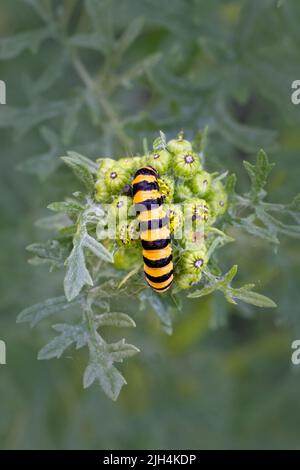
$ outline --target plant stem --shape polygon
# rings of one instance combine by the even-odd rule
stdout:
[[[126,134],[123,129],[120,121],[118,116],[103,92],[97,87],[93,79],[90,75],[83,63],[77,54],[73,53],[72,63],[79,77],[89,90],[96,95],[99,101],[101,107],[104,112],[109,120],[112,126],[115,130],[117,136],[119,140],[126,149],[130,149],[132,144],[131,140]]]

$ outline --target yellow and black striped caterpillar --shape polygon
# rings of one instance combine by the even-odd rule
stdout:
[[[163,198],[159,192],[158,177],[158,173],[152,166],[146,166],[139,169],[135,174],[133,182],[133,198],[140,226],[140,236],[143,249],[144,269],[145,276],[148,283],[156,292],[163,293],[169,289],[173,280],[173,273],[172,250],[170,242],[170,236],[169,219],[163,207]]]

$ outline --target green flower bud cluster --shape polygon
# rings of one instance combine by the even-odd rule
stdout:
[[[228,197],[225,188],[220,179],[203,168],[202,153],[198,153],[191,143],[180,135],[175,139],[154,146],[153,151],[143,156],[122,157],[118,161],[110,158],[102,158],[97,161],[99,165],[95,185],[95,201],[102,203],[110,203],[107,219],[116,221],[118,227],[116,241],[118,248],[115,254],[115,267],[119,269],[127,269],[132,263],[139,248],[138,239],[138,224],[133,209],[131,186],[135,173],[139,168],[150,165],[156,169],[159,175],[158,179],[159,189],[168,210],[174,257],[175,282],[182,289],[188,288],[193,284],[200,281],[204,269],[208,262],[207,251],[206,233],[219,217],[224,215],[228,207]]]

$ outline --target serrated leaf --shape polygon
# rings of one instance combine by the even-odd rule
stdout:
[[[41,262],[38,264],[45,263],[51,263],[52,267],[56,266],[59,267],[63,266],[65,258],[68,254],[67,248],[62,246],[57,240],[51,240],[44,243],[38,243],[32,244],[26,247],[28,251],[36,255],[36,258]]]
[[[98,169],[98,164],[94,161],[84,156],[77,152],[73,151],[68,151],[67,154],[68,157],[72,159],[75,163],[81,164],[87,167],[92,174],[96,174]]]
[[[107,262],[113,263],[113,255],[99,242],[89,235],[87,233],[84,237],[83,241],[83,245],[87,248],[94,254],[101,259]]]
[[[31,306],[27,308],[20,313],[17,318],[17,323],[29,322],[31,327],[33,327],[42,320],[54,314],[59,313],[67,309],[76,305],[80,302],[80,298],[75,299],[71,302],[68,302],[65,296],[59,296],[61,297],[52,298],[40,303]]]
[[[73,300],[80,292],[82,288],[86,285],[93,286],[93,281],[87,268],[85,263],[85,259],[82,244],[78,242],[79,243],[75,243],[71,253],[65,263],[67,268],[65,277],[64,282],[64,289],[66,297],[69,301]]]
[[[75,175],[85,186],[87,190],[91,193],[94,191],[94,180],[92,175],[89,169],[85,164],[79,163],[72,158],[70,157],[62,157],[62,159],[73,171]]]
[[[83,208],[78,202],[74,200],[72,200],[68,201],[54,202],[48,205],[47,208],[55,212],[60,212],[65,213],[71,216],[78,215],[83,209]]]
[[[39,219],[35,222],[35,226],[44,230],[55,231],[62,229],[69,225],[71,221],[68,216],[62,213],[57,214],[45,217]]]
[[[123,328],[130,327],[135,327],[136,325],[133,319],[126,314],[125,313],[115,312],[108,312],[110,313],[105,313],[100,315],[96,315],[95,317],[95,321],[96,327],[97,328],[101,326],[111,326]]]
[[[133,345],[126,343],[125,339],[122,339],[122,340],[115,343],[108,344],[107,346],[107,350],[113,362],[123,362],[123,360],[129,357],[131,357],[137,353],[141,351]]]
[[[163,149],[167,148],[166,147],[167,141],[166,143],[166,138],[165,134],[161,131],[160,132],[160,136],[155,139],[153,143],[153,150],[155,151]]]
[[[103,366],[103,364],[95,362],[91,362],[87,367],[85,371],[84,376],[83,382],[84,388],[91,386],[94,381],[97,379],[101,387],[108,397],[115,401],[118,397],[121,390],[123,386],[126,382],[124,378],[118,370],[113,366]]]
[[[256,160],[256,164],[254,165],[247,161],[244,161],[244,166],[248,173],[250,177],[252,185],[252,189],[251,190],[253,195],[259,195],[266,185],[267,179],[271,171],[275,164],[270,164],[268,158],[267,154],[262,150],[260,150],[257,155]]]
[[[68,347],[74,343],[76,344],[76,349],[83,347],[88,341],[88,335],[83,326],[81,325],[58,324],[53,326],[53,330],[54,329],[62,334],[56,337],[40,350],[38,354],[38,360],[46,360],[54,358],[60,358],[63,353]]]

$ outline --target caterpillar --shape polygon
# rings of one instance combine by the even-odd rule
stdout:
[[[158,173],[152,166],[146,166],[141,168],[135,173],[132,186],[133,196],[133,202],[135,206],[140,226],[140,236],[143,249],[144,271],[146,280],[153,290],[159,293],[163,293],[169,289],[173,280],[173,271],[172,250],[170,240],[169,218],[166,213],[163,207],[163,198],[159,192],[158,177]]]

